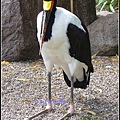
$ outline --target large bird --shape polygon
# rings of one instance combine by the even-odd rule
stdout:
[[[65,9],[60,7],[56,7],[57,1],[58,0],[43,0],[43,11],[38,14],[37,19],[37,33],[38,41],[40,45],[40,52],[42,56],[47,70],[48,88],[48,98],[49,102],[47,104],[46,108],[49,112],[52,108],[51,97],[51,73],[53,66],[58,66],[62,67],[63,71],[64,79],[66,83],[71,89],[70,97],[71,99],[70,107],[68,111],[68,114],[73,114],[74,112],[73,87],[74,88],[79,88],[86,89],[89,84],[90,78],[90,72],[93,72],[93,66],[91,62],[91,50],[90,45],[89,34],[86,28],[77,16]]]

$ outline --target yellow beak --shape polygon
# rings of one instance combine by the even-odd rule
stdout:
[[[45,1],[43,0],[43,9],[46,11],[50,10],[52,3],[52,1]]]

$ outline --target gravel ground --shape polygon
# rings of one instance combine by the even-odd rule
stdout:
[[[42,60],[35,61],[15,62],[8,62],[2,61],[2,88],[1,93],[2,97],[1,104],[1,110],[2,120],[23,120],[27,116],[29,117],[35,114],[44,109],[47,99],[47,89],[46,70]],[[117,120],[119,115],[118,110],[118,76],[119,72],[118,67],[118,57],[115,56],[111,57],[102,56],[104,57],[96,56],[92,60],[94,68],[94,73],[91,74],[91,79],[90,84],[88,88],[84,90],[80,89],[74,89],[75,112],[73,116],[65,119],[69,120]],[[33,120],[57,120],[66,113],[69,105],[70,99],[70,90],[64,81],[62,71],[60,68],[58,69],[53,68],[52,75],[52,91],[53,109],[50,113],[42,114]]]

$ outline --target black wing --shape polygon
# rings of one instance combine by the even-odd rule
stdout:
[[[71,57],[73,57],[79,61],[85,63],[88,67],[88,75],[87,77],[84,69],[83,67],[84,75],[84,80],[81,82],[78,81],[78,80],[74,83],[74,87],[77,88],[81,88],[85,89],[87,86],[88,85],[89,85],[90,76],[90,72],[93,72],[93,67],[91,63],[91,50],[90,45],[89,34],[86,27],[82,24],[82,25],[86,32],[85,32],[81,29],[79,28],[75,25],[70,23],[68,26],[67,31],[67,35],[69,39],[70,45],[70,47],[69,52]],[[64,71],[63,72],[64,78],[66,82],[69,87],[71,86],[70,81]]]

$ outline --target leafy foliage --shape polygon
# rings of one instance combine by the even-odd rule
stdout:
[[[104,9],[106,9],[110,12],[115,12],[116,9],[118,9],[118,0],[96,0],[96,8],[98,8],[100,12],[101,11]]]

